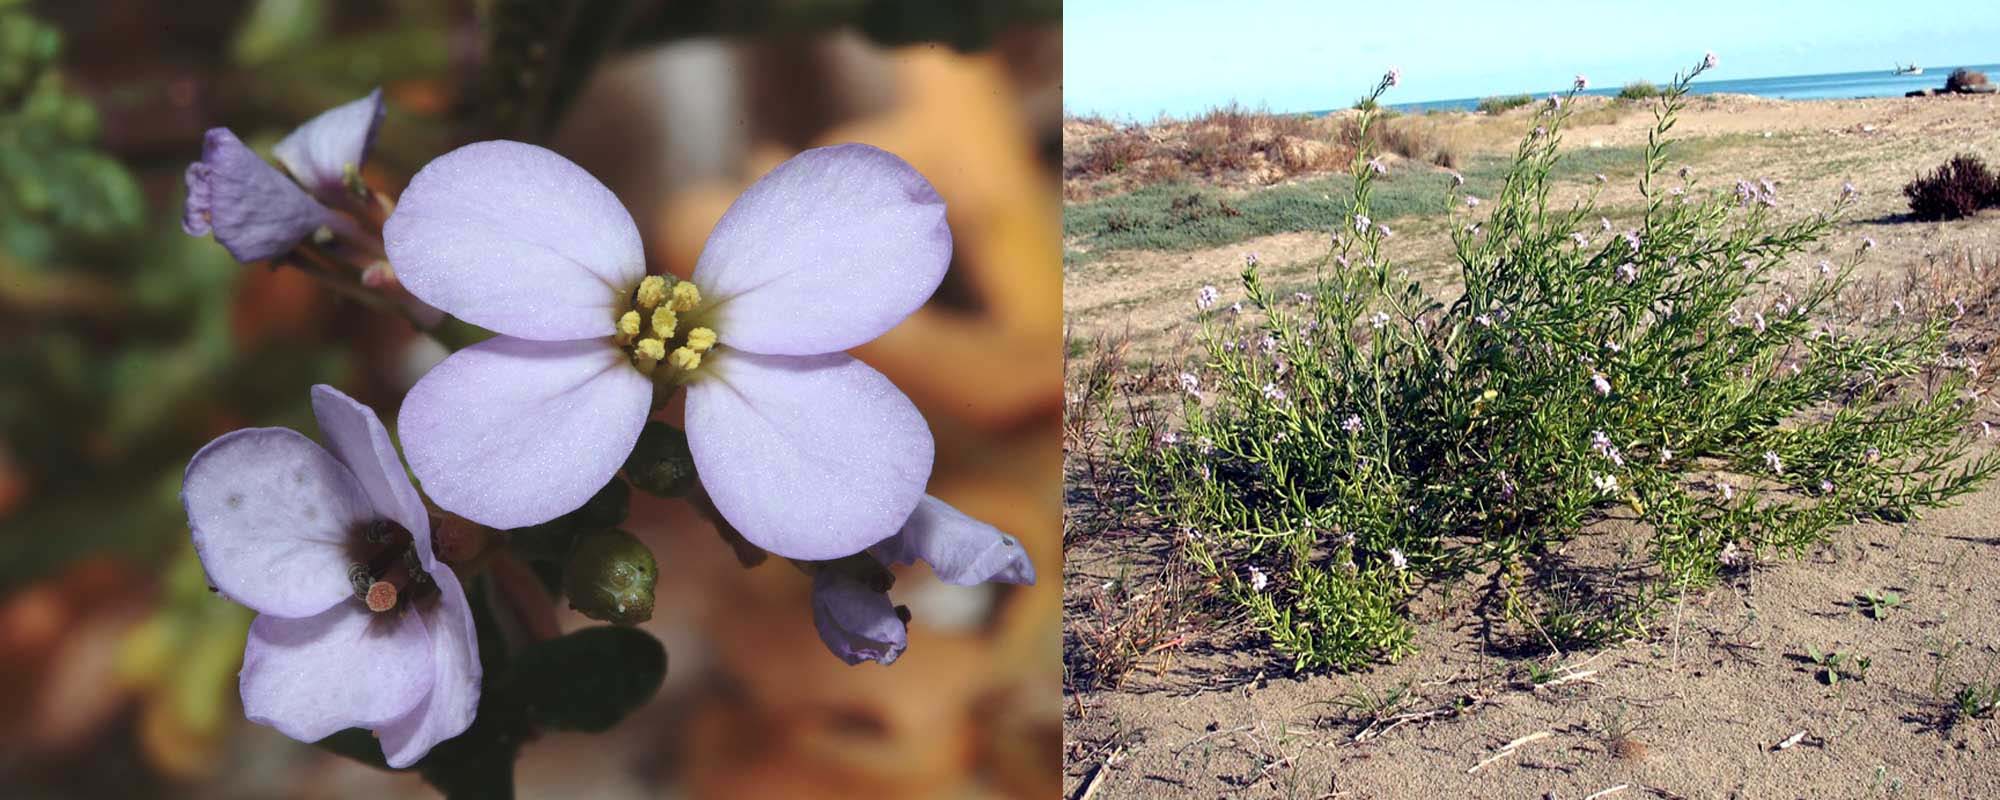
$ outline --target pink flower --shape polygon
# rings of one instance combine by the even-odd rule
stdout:
[[[1587,77],[1581,74],[1577,74],[1574,78],[1573,83],[1573,90],[1579,92],[1584,91],[1588,85]]]

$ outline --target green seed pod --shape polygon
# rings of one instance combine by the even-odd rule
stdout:
[[[638,624],[651,618],[654,606],[654,592],[658,574],[657,564],[651,551],[634,536],[622,530],[612,529],[583,535],[578,539],[564,574],[563,587],[572,608],[593,619],[624,625]]]
[[[624,465],[625,474],[634,487],[659,496],[670,497],[681,496],[695,485],[696,471],[686,436],[680,429],[664,423],[650,422],[645,425],[636,445]]]

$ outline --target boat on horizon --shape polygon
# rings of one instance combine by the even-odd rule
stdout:
[[[1891,74],[1898,75],[1921,75],[1923,72],[1923,68],[1913,63],[1906,66],[1898,63]]]

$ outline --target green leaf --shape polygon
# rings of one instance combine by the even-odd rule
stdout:
[[[518,705],[527,722],[550,729],[595,732],[608,730],[652,697],[664,680],[668,664],[667,654],[660,642],[649,634],[628,628],[605,626],[584,629],[531,646],[518,655],[504,680],[503,692],[509,701]]]

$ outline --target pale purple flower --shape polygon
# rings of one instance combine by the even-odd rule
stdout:
[[[1192,396],[1198,397],[1200,385],[1197,376],[1191,373],[1185,372],[1178,373],[1178,379],[1180,386],[1184,392]]]
[[[1579,249],[1589,246],[1589,239],[1579,232],[1573,232],[1570,237]]]
[[[1213,440],[1207,436],[1200,436],[1195,442],[1198,452],[1205,455],[1213,452],[1214,446]]]
[[[1387,550],[1387,554],[1394,569],[1399,571],[1407,569],[1408,565],[1408,560],[1404,553],[1397,548],[1392,547]]]
[[[1629,230],[1620,236],[1635,254],[1641,250],[1642,238],[1637,230]]]
[[[1876,246],[1876,241],[1871,237],[1863,237],[1861,247],[1861,249],[1865,251],[1874,249]]]
[[[1870,446],[1865,450],[1864,457],[1867,462],[1871,464],[1879,462],[1881,458],[1881,452],[1877,446]]]
[[[1754,328],[1757,333],[1764,333],[1767,329],[1767,320],[1761,312],[1753,312],[1753,324]]]
[[[1312,299],[1312,295],[1306,292],[1301,291],[1294,294],[1294,300],[1301,303],[1307,303]]]
[[[1585,90],[1588,86],[1587,77],[1581,74],[1577,74],[1573,80],[1573,90],[1580,92]]]
[[[1713,69],[1719,64],[1719,60],[1717,56],[1714,52],[1710,51],[1705,53],[1702,65],[1702,69]]]
[[[1609,495],[1617,492],[1619,488],[1619,482],[1615,475],[1596,475],[1592,477],[1592,484],[1600,493]]]
[[[1488,313],[1482,313],[1475,316],[1474,322],[1483,327],[1492,327],[1494,323],[1494,319],[1492,315]]]
[[[1613,230],[1613,226],[1610,220],[1604,217],[1600,217],[1600,231],[1608,234]]]
[[[1851,182],[1844,181],[1841,186],[1840,192],[1842,199],[1851,198],[1859,192]]]
[[[1229,309],[1232,314],[1240,315],[1243,310],[1242,302],[1238,301],[1232,303]]]
[[[1624,282],[1628,284],[1635,282],[1639,274],[1637,266],[1632,262],[1626,262],[1617,267],[1617,275]]]
[[[1594,180],[1598,183],[1602,184],[1608,182],[1607,176],[1602,173],[1594,173]]]
[[[1372,225],[1372,221],[1365,215],[1356,213],[1354,220],[1354,227],[1356,232],[1360,234],[1365,234]]]
[[[1835,486],[1829,479],[1822,479],[1818,485],[1819,491],[1823,494],[1829,494],[1834,491]]]
[[[1735,490],[1733,485],[1725,481],[1717,480],[1716,487],[1723,497],[1724,501],[1730,501],[1734,499],[1735,495]]]
[[[1467,195],[1464,199],[1465,205],[1469,208],[1476,208],[1481,203],[1480,199],[1475,196]]]
[[[1246,254],[1245,259],[1246,266],[1255,267],[1261,263],[1257,252],[1252,251]]]
[[[1261,339],[1260,344],[1265,352],[1275,352],[1279,349],[1279,344],[1275,337],[1271,335],[1266,335]]]
[[[1453,171],[1449,173],[1453,186],[1460,186],[1464,184],[1464,177],[1460,173]]]
[[[205,134],[201,161],[190,164],[183,175],[187,190],[182,227],[189,236],[212,235],[237,261],[246,263],[279,257],[324,228],[352,242],[363,238],[353,219],[335,209],[349,205],[344,175],[362,165],[383,112],[379,88],[364,97],[324,112],[293,131],[277,144],[273,151],[290,176],[264,161],[226,128],[211,128]]]
[[[501,335],[456,352],[431,370],[406,395],[399,426],[412,468],[439,506],[482,524],[506,529],[544,522],[580,506],[618,472],[660,394],[685,386],[685,431],[702,486],[724,518],[756,546],[790,559],[825,560],[851,555],[898,530],[922,498],[935,450],[928,425],[912,403],[885,376],[845,353],[893,328],[931,296],[951,260],[951,240],[943,201],[920,174],[893,154],[859,143],[808,150],[781,164],[745,191],[714,226],[688,282],[647,275],[638,228],[613,194],[581,168],[549,150],[513,141],[470,144],[434,160],[414,176],[384,228],[388,252],[403,284],[421,300]]]
[[[1263,397],[1267,400],[1274,402],[1281,402],[1286,399],[1286,395],[1282,388],[1273,383],[1266,383],[1262,388],[1261,392]]]
[[[1372,328],[1379,330],[1385,327],[1390,321],[1390,316],[1385,312],[1378,311],[1371,315],[1370,320]]]
[[[1198,291],[1196,301],[1198,310],[1206,311],[1211,309],[1219,299],[1219,291],[1213,285],[1205,285]]]
[[[198,451],[186,469],[181,496],[197,554],[216,593],[259,612],[249,630],[239,682],[245,716],[299,741],[313,742],[350,727],[373,730],[390,767],[407,767],[472,724],[483,678],[469,604],[455,573],[434,553],[428,513],[374,412],[330,387],[315,386],[311,401],[327,448],[285,427],[244,429],[225,434]]]
[[[1608,379],[1603,373],[1593,371],[1591,379],[1592,387],[1599,395],[1608,397],[1612,391],[1612,386]]]
[[[1390,227],[1382,223],[1377,223],[1375,227],[1380,235],[1385,238],[1391,237],[1393,233]]]
[[[1766,450],[1762,455],[1763,460],[1768,468],[1775,474],[1783,474],[1783,465],[1779,456],[1774,451]]]
[[[1341,426],[1344,431],[1350,435],[1358,433],[1363,428],[1363,423],[1360,417],[1355,414],[1351,414],[1342,421]]]
[[[1668,464],[1674,458],[1674,453],[1671,448],[1663,447],[1660,452],[1659,463],[1663,466]]]
[[[1894,315],[1901,316],[1906,313],[1906,307],[1904,303],[1901,299],[1892,299],[1892,308]]]
[[[1400,79],[1400,70],[1395,67],[1390,67],[1387,71],[1384,77],[1384,82],[1390,87],[1398,86]]]
[[[1249,568],[1250,577],[1249,583],[1253,591],[1261,593],[1268,587],[1268,576],[1259,568],[1253,566]]]
[[[1746,559],[1733,540],[1726,543],[1718,555],[1718,560],[1721,564],[1732,567],[1741,565]]]
[[[1830,262],[1826,260],[1820,260],[1817,265],[1819,273],[1822,277],[1827,277],[1831,275],[1832,271],[1832,266]]]
[[[1031,585],[1037,580],[1032,562],[1018,540],[936,498],[925,495],[898,532],[866,549],[875,560],[890,567],[924,561],[940,581],[957,586],[974,586],[991,582]],[[816,630],[829,650],[851,666],[871,660],[886,666],[896,660],[908,645],[905,612],[890,602],[886,593],[838,569],[825,568],[816,574],[813,586],[812,605]]]

